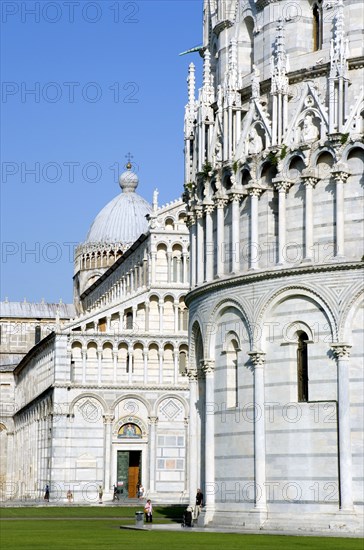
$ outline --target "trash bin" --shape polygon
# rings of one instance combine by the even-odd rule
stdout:
[[[144,526],[144,512],[142,511],[139,511],[135,512],[135,526],[141,528],[145,527]]]

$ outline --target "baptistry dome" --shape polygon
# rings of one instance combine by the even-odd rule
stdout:
[[[145,216],[150,213],[152,209],[151,205],[143,198],[135,192],[137,186],[139,181],[138,176],[132,171],[132,167],[129,162],[126,167],[128,169],[119,177],[119,184],[123,192],[109,202],[99,213],[92,224],[86,238],[85,244],[121,243],[123,247],[127,247],[134,243],[140,235],[148,230],[148,222]]]

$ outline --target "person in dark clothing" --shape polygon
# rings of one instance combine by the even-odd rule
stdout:
[[[193,510],[191,506],[188,506],[186,510],[183,515],[183,524],[181,524],[185,527],[192,527],[192,512]]]
[[[195,510],[194,519],[197,520],[203,506],[203,494],[200,488],[197,491],[196,497],[196,501]]]

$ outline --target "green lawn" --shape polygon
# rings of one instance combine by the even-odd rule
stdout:
[[[323,549],[332,550],[363,550],[363,542],[359,539],[304,537],[295,537],[276,535],[259,535],[203,533],[185,529],[174,532],[148,531],[129,531],[120,529],[120,524],[131,523],[128,519],[118,520],[102,517],[101,512],[113,514],[118,510],[124,519],[134,508],[95,508],[76,508],[72,510],[67,508],[22,508],[1,510],[2,514],[15,519],[2,519],[0,523],[0,545],[2,550],[40,550],[44,549],[61,550],[69,549],[86,550],[115,550],[120,548],[158,550],[164,549],[173,550],[196,549],[201,550],[242,550],[274,550],[317,550]],[[70,520],[65,517],[66,512],[75,519]],[[161,517],[166,514],[161,507],[159,511]],[[44,517],[44,513],[48,514],[49,519],[35,519]],[[100,513],[94,515],[94,509]],[[96,521],[96,517],[102,518]]]
[[[34,507],[30,506],[19,508],[7,508],[9,507],[0,508],[0,518],[72,518],[134,518],[135,511],[143,510],[144,506],[143,502],[141,505],[128,507],[118,506],[109,507],[105,506],[93,506],[85,507],[72,505],[68,506],[58,507],[49,505]],[[172,520],[181,519],[186,506],[154,506],[153,511],[153,517],[156,519],[160,518]]]

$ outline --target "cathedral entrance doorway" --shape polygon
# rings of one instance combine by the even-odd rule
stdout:
[[[136,498],[138,486],[141,482],[141,462],[142,452],[137,450],[131,451],[117,451],[117,480],[118,492],[122,493],[123,496],[129,498]]]

